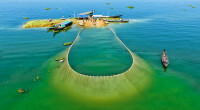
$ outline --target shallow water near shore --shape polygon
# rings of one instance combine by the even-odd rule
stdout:
[[[120,0],[110,1],[97,0],[95,1],[91,0],[81,1],[83,0],[65,1],[57,0],[47,1],[31,0],[27,1],[21,0],[10,0],[8,1],[1,1],[0,8],[0,72],[0,109],[5,110],[22,109],[68,109],[72,110],[95,109],[108,109],[106,110],[119,109],[130,110],[134,109],[143,110],[149,109],[158,110],[162,109],[167,110],[173,109],[180,110],[189,110],[187,109],[199,110],[200,106],[200,73],[199,69],[200,65],[200,60],[199,56],[200,52],[200,27],[199,16],[200,0],[178,0],[172,1],[166,0],[158,1],[154,0],[146,1],[137,0],[133,1],[124,1]],[[74,12],[79,13],[92,10],[96,9],[96,14],[113,15],[123,14],[123,19],[130,19],[130,23],[122,24],[110,24],[109,26],[115,31],[118,36],[130,50],[146,62],[151,67],[147,68],[155,73],[149,75],[151,80],[145,84],[144,88],[137,94],[128,98],[121,96],[116,100],[110,100],[110,103],[102,103],[100,100],[92,101],[86,98],[82,98],[82,95],[74,93],[67,89],[62,85],[56,85],[54,78],[57,74],[52,71],[58,68],[60,63],[53,61],[58,57],[58,54],[69,48],[62,45],[66,42],[73,42],[80,28],[73,25],[67,32],[59,32],[54,38],[52,32],[47,32],[46,28],[32,29],[24,29],[20,27],[26,22],[23,18],[28,17],[32,20],[37,19],[60,18],[63,16],[68,17],[69,15],[73,16]],[[80,35],[80,39],[74,46],[70,55],[70,63],[75,70],[84,73],[89,72],[83,68],[91,68],[87,63],[80,68],[76,66],[84,62],[89,61],[97,65],[101,65],[93,59],[96,58],[89,58],[91,54],[84,53],[84,49],[91,43],[95,44],[94,40],[101,39],[101,34],[91,35],[97,29],[91,29],[91,31],[87,30]],[[118,68],[109,73],[116,74],[124,71],[130,67],[129,55],[125,51],[117,64]],[[102,40],[98,40],[100,44],[114,42],[106,48],[109,54],[114,53],[110,47],[115,47],[115,39],[112,39],[114,35],[110,35],[103,29],[99,29],[102,33],[106,33],[110,36],[104,36]],[[170,61],[169,66],[165,72],[160,62],[162,51],[165,48]],[[79,43],[81,47],[80,56],[74,56]],[[17,92],[18,88],[23,88],[27,91],[23,94]],[[102,75],[109,70],[101,70],[94,74]],[[98,50],[91,48],[85,51],[94,50],[97,54],[101,53],[103,49]],[[35,76],[40,76],[40,80],[34,81]],[[135,6],[134,10],[126,7],[131,5]],[[113,66],[112,62],[107,62],[108,65]],[[104,48],[98,45],[93,48]],[[193,5],[197,8],[193,8],[187,5]],[[51,10],[44,10],[50,6]],[[88,58],[80,58],[85,55]],[[127,65],[122,68],[119,68],[122,65]],[[108,2],[112,3],[109,5],[105,4]],[[80,87],[77,84],[74,88]],[[66,7],[66,3],[71,5]],[[119,46],[119,50],[124,49]],[[101,59],[106,60],[101,57]]]

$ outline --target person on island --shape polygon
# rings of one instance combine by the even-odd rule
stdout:
[[[48,18],[48,22],[51,22],[52,21],[51,17],[49,20]]]

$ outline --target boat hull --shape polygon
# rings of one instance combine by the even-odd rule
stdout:
[[[161,59],[163,66],[167,68],[169,64],[169,60],[167,55],[164,56],[163,55]]]
[[[119,18],[123,15],[117,15],[115,16],[109,16],[109,18]]]
[[[128,23],[130,21],[128,20],[108,20],[108,22],[115,23]]]
[[[61,30],[71,25],[72,25],[73,22],[71,21],[68,23],[64,24],[64,27],[60,27],[56,26],[49,28],[52,29],[57,30]]]

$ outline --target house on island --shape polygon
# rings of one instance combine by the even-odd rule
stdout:
[[[92,10],[92,11],[81,13],[77,15],[76,16],[75,18],[79,20],[87,20],[91,18],[92,18],[93,15],[95,11],[96,10]]]

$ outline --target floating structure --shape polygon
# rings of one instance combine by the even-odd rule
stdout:
[[[67,46],[72,44],[72,42],[68,42],[64,43],[64,46]]]
[[[30,19],[28,17],[24,17],[24,19]]]
[[[133,6],[128,6],[127,8],[133,9],[135,7]]]
[[[45,10],[50,10],[52,8],[45,8]]]
[[[18,93],[20,93],[20,94],[25,92],[24,89],[18,89]]]

